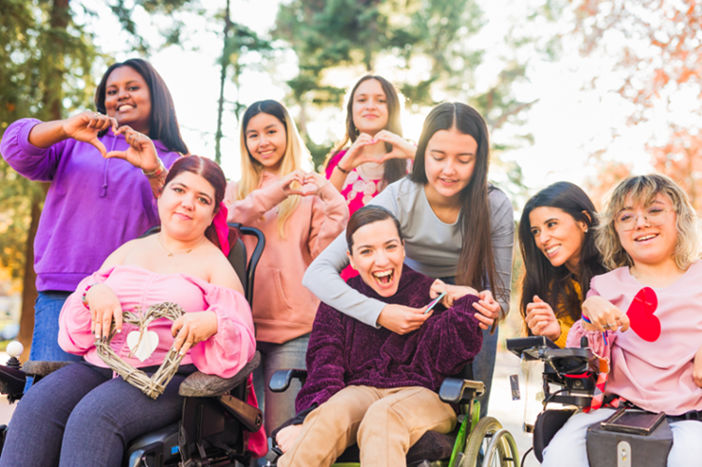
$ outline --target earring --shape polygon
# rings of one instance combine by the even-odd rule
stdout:
[[[586,226],[584,230],[584,233],[588,233],[589,229],[587,226]]]

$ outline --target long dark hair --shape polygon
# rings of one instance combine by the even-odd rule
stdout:
[[[526,307],[533,299],[533,295],[538,295],[552,306],[558,318],[564,311],[575,321],[581,317],[581,303],[570,281],[573,276],[564,264],[555,268],[537,247],[533,236],[529,217],[532,210],[538,207],[554,207],[562,210],[572,217],[575,221],[584,222],[588,227],[581,247],[578,268],[579,273],[575,278],[579,284],[584,298],[589,289],[590,281],[593,276],[606,272],[601,256],[595,245],[595,228],[598,224],[596,210],[591,200],[581,188],[569,182],[557,182],[541,190],[527,201],[522,212],[518,230],[519,243],[525,269],[520,306],[521,315],[526,316]]]
[[[201,176],[211,184],[215,191],[214,202],[214,211],[215,215],[219,211],[226,189],[226,179],[220,166],[213,161],[205,157],[194,155],[178,158],[170,169],[164,184],[164,188],[174,178],[181,173],[186,171]],[[214,224],[210,224],[205,231],[205,236],[213,243],[221,248]]]
[[[459,221],[461,225],[463,236],[463,242],[457,266],[456,283],[478,288],[489,286],[496,291],[501,289],[506,285],[498,283],[491,239],[491,224],[488,194],[489,189],[487,179],[489,152],[489,138],[486,123],[477,110],[463,103],[443,103],[433,108],[425,120],[418,144],[414,163],[410,178],[413,182],[426,185],[428,181],[425,168],[425,155],[428,142],[437,131],[455,129],[461,133],[472,136],[478,144],[476,153],[473,173],[468,184],[460,193],[461,208]]]
[[[400,116],[400,102],[397,92],[392,84],[386,79],[378,75],[367,74],[359,79],[351,90],[346,107],[346,135],[342,142],[335,146],[328,156],[325,166],[327,166],[331,158],[336,154],[350,141],[354,143],[360,133],[353,122],[353,105],[355,93],[360,84],[371,79],[378,81],[385,94],[388,113],[388,121],[384,129],[385,129],[402,137],[402,130]],[[384,162],[384,171],[381,189],[393,182],[401,178],[407,174],[407,162],[403,159],[391,159]],[[392,146],[386,143],[386,150],[391,152]]]
[[[151,102],[151,110],[149,118],[149,138],[158,140],[165,145],[168,150],[188,154],[188,149],[181,136],[173,102],[171,95],[163,79],[149,62],[139,58],[133,58],[125,61],[112,64],[103,75],[95,93],[94,102],[98,112],[106,114],[105,101],[107,80],[112,71],[123,66],[128,66],[140,74],[145,81],[149,89]]]

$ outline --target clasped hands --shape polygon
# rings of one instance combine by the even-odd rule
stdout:
[[[108,338],[113,321],[117,333],[121,333],[123,322],[123,311],[118,298],[112,289],[105,284],[100,283],[92,286],[87,292],[85,298],[90,312],[91,324],[91,331],[96,340]],[[183,356],[192,346],[211,337],[217,333],[218,327],[217,315],[212,311],[186,313],[174,321],[171,327],[171,332],[174,337],[173,346]]]
[[[149,137],[133,129],[127,125],[120,126],[115,118],[94,111],[86,111],[63,120],[62,127],[63,133],[68,137],[91,144],[106,158],[118,158],[126,160],[136,167],[140,168],[146,173],[158,170],[161,166],[155,147]],[[129,146],[126,150],[108,151],[98,137],[99,133],[111,128],[115,135],[124,135],[125,139]]]
[[[500,310],[500,305],[494,298],[490,290],[478,291],[472,287],[448,284],[436,278],[430,289],[430,300],[437,297],[443,292],[447,292],[440,302],[447,308],[451,308],[456,300],[466,295],[471,294],[476,296],[480,299],[472,304],[476,311],[475,316],[481,329],[489,329],[499,316]],[[427,306],[417,308],[396,304],[388,304],[382,310],[377,320],[378,324],[389,330],[401,335],[406,334],[417,329],[434,313],[433,309],[426,313]]]

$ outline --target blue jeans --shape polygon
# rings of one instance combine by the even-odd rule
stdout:
[[[81,357],[63,351],[58,344],[58,335],[59,327],[58,318],[63,305],[71,292],[55,291],[44,291],[38,292],[38,296],[35,302],[35,309],[34,326],[29,359],[34,360],[67,361],[80,361]]]
[[[295,406],[295,398],[301,387],[299,381],[294,381],[284,393],[274,393],[268,389],[268,384],[271,377],[276,370],[293,368],[306,369],[305,359],[309,337],[309,333],[281,344],[276,344],[265,342],[257,342],[257,350],[261,353],[262,359],[261,365],[254,371],[254,386],[259,405],[264,414],[264,425],[268,434],[288,420],[296,415]]]
[[[0,460],[0,467],[67,466],[120,466],[126,445],[134,438],[177,421],[181,413],[182,399],[178,394],[179,383],[185,378],[185,374],[176,374],[159,399],[153,400],[120,378],[112,378],[112,371],[82,362],[68,365],[43,378],[30,389],[19,402],[8,427],[7,435]]]

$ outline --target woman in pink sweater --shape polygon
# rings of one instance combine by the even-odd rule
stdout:
[[[582,319],[576,322],[569,333],[567,342],[568,346],[579,346],[580,338],[586,336],[594,352],[610,361],[610,369],[606,382],[604,402],[615,396],[646,411],[666,413],[674,440],[668,459],[668,466],[699,465],[702,454],[702,368],[702,266],[697,247],[695,214],[684,192],[670,179],[662,175],[633,176],[621,182],[613,192],[598,230],[597,244],[602,254],[605,265],[612,268],[611,272],[594,277],[582,310]],[[568,465],[587,467],[586,436],[587,427],[610,416],[615,411],[606,404],[602,408],[574,415],[559,431],[544,451],[544,466],[563,465],[563,460],[568,458]],[[637,313],[629,308],[634,301],[645,304]]]
[[[259,394],[265,394],[264,403],[265,426],[269,429],[275,428],[295,414],[294,403],[296,391],[288,391],[283,394],[270,392],[266,387],[273,372],[282,368],[304,368],[306,348],[319,300],[301,284],[302,277],[308,265],[343,229],[348,219],[348,210],[342,196],[323,176],[315,173],[306,173],[301,170],[301,162],[307,153],[293,121],[283,105],[272,99],[253,103],[243,115],[241,129],[241,181],[228,185],[225,201],[229,210],[229,219],[262,229],[266,239],[266,245],[256,272],[253,315],[256,332],[257,347],[262,356],[262,364],[255,375],[254,384]]]
[[[195,155],[177,160],[170,170],[157,205],[162,230],[157,234],[127,242],[109,256],[98,271],[82,280],[63,306],[59,319],[59,344],[66,351],[83,357],[83,361],[63,367],[34,384],[20,401],[9,425],[0,466],[75,465],[121,465],[125,446],[132,439],[176,421],[181,416],[182,399],[178,394],[179,383],[196,368],[203,372],[226,378],[234,375],[254,356],[255,344],[250,309],[237,276],[221,250],[214,225],[224,194],[226,181],[220,168],[212,161]],[[116,332],[109,345],[125,362],[150,374],[160,365],[171,346],[184,355],[178,372],[155,401],[120,378],[113,378],[113,373],[96,353],[95,342],[109,335],[113,320]],[[122,322],[122,311],[139,312],[164,301],[178,303],[186,313],[173,322],[165,318],[155,319],[147,328],[159,336],[152,352],[130,349],[127,336],[138,327]],[[134,133],[127,139],[133,144],[144,138],[153,147],[145,135]]]

